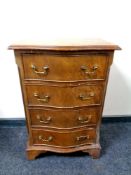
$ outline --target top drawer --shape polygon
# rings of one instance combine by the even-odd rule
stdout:
[[[37,54],[23,54],[24,77],[27,80],[31,80],[50,81],[83,81],[100,80],[104,80],[106,76],[107,69],[108,63],[108,58],[106,54],[98,54],[90,53],[86,55],[57,55]]]

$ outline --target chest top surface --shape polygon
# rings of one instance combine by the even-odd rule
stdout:
[[[71,39],[73,40],[68,39],[68,40],[59,39],[57,40],[52,40],[34,41],[26,41],[16,42],[16,43],[9,46],[9,49],[18,50],[38,50],[61,51],[73,51],[96,50],[120,50],[121,48],[119,46],[109,42],[105,41],[101,39]]]

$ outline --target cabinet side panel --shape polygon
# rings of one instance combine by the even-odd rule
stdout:
[[[31,132],[30,123],[29,111],[28,111],[26,103],[27,103],[27,97],[25,88],[24,83],[24,72],[23,63],[22,56],[21,52],[17,51],[15,51],[15,55],[16,63],[18,67],[19,77],[20,81],[21,89],[23,100],[25,115],[27,128],[29,135],[29,144],[31,144],[32,138]]]
[[[110,70],[111,64],[112,66],[113,59],[114,51],[110,51],[106,53],[108,54],[107,58],[108,62],[107,60],[107,72],[106,79],[104,83],[103,93],[102,102],[100,115],[101,117],[100,117],[98,122],[97,129],[96,129],[98,134],[97,137],[97,143],[99,143],[100,133],[100,127],[102,118],[103,111],[105,100],[106,93],[108,82]]]

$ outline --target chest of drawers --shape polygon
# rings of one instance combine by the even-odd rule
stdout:
[[[15,54],[16,62],[18,66],[22,92],[27,124],[28,131],[27,156],[30,160],[35,158],[41,153],[49,151],[63,153],[68,153],[78,151],[86,152],[94,158],[99,158],[101,147],[99,141],[99,136],[101,119],[104,102],[110,67],[112,63],[114,50],[120,49],[118,46],[101,40],[88,40],[84,42],[57,44],[52,43],[40,44],[18,44],[11,45],[8,49],[13,49]]]

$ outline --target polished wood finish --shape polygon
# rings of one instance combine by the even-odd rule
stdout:
[[[107,69],[108,55],[103,53],[97,54],[97,58],[95,53],[89,53],[86,55],[50,55],[48,53],[44,54],[23,54],[23,64],[25,69],[24,70],[24,78],[27,80],[32,80],[32,79],[48,81],[83,81],[101,79],[99,80],[104,80],[106,76]],[[40,73],[44,71],[43,68],[44,66],[48,66],[49,69],[46,75]],[[32,65],[34,65],[38,71],[39,73],[34,73],[36,72],[32,69]],[[85,73],[85,71],[81,69],[84,65],[87,69],[88,73]],[[92,69],[96,66],[98,66],[97,67],[96,71]],[[60,75],[62,74],[63,76]]]
[[[84,145],[91,144],[95,143],[96,137],[96,133],[95,128],[91,127],[89,127],[86,129],[77,130],[69,131],[56,131],[44,129],[45,130],[39,129],[33,129],[32,132],[33,145],[45,145],[54,147],[58,148],[59,147],[68,149],[67,148],[75,147],[80,145]]]
[[[93,159],[96,159],[100,157],[100,154],[101,148],[97,147],[95,148],[84,150],[83,151],[83,152],[88,153],[89,153],[90,157],[91,155]]]
[[[77,43],[66,43],[52,44],[52,42],[43,45],[39,44],[18,44],[10,46],[9,49],[14,49],[19,72],[26,117],[29,138],[26,151],[27,151],[27,158],[30,160],[35,159],[38,155],[47,151],[62,153],[68,153],[78,151],[86,152],[94,158],[99,158],[101,147],[99,141],[100,126],[102,113],[104,102],[110,67],[112,63],[114,50],[120,49],[117,45],[111,44],[102,40],[90,40]]]
[[[52,109],[29,109],[30,119],[32,128],[33,127],[38,127],[51,128],[58,129],[58,128],[62,130],[63,129],[73,129],[82,127],[87,126],[96,126],[97,121],[98,122],[100,114],[100,110],[99,107],[91,107],[89,108],[76,110],[70,109],[67,110],[63,109],[56,110]]]
[[[54,40],[48,41],[50,40],[34,41],[20,41],[19,43],[13,44],[10,47],[9,45],[9,49],[18,50],[36,50],[57,51],[74,51],[97,50],[112,50],[112,51],[116,50],[120,50],[121,48],[119,46],[109,42],[105,41],[101,39],[67,39],[69,40],[63,39],[56,39],[58,40]]]
[[[83,106],[100,105],[101,103],[101,97],[103,94],[103,86],[101,85],[85,85],[70,87],[63,87],[38,85],[27,85],[25,86],[27,94],[27,100],[28,106],[43,106],[66,107]],[[48,96],[48,98],[46,101],[46,96]],[[83,98],[81,98],[81,95],[83,95]],[[34,95],[37,94],[37,96]],[[45,99],[44,101],[42,100]]]

